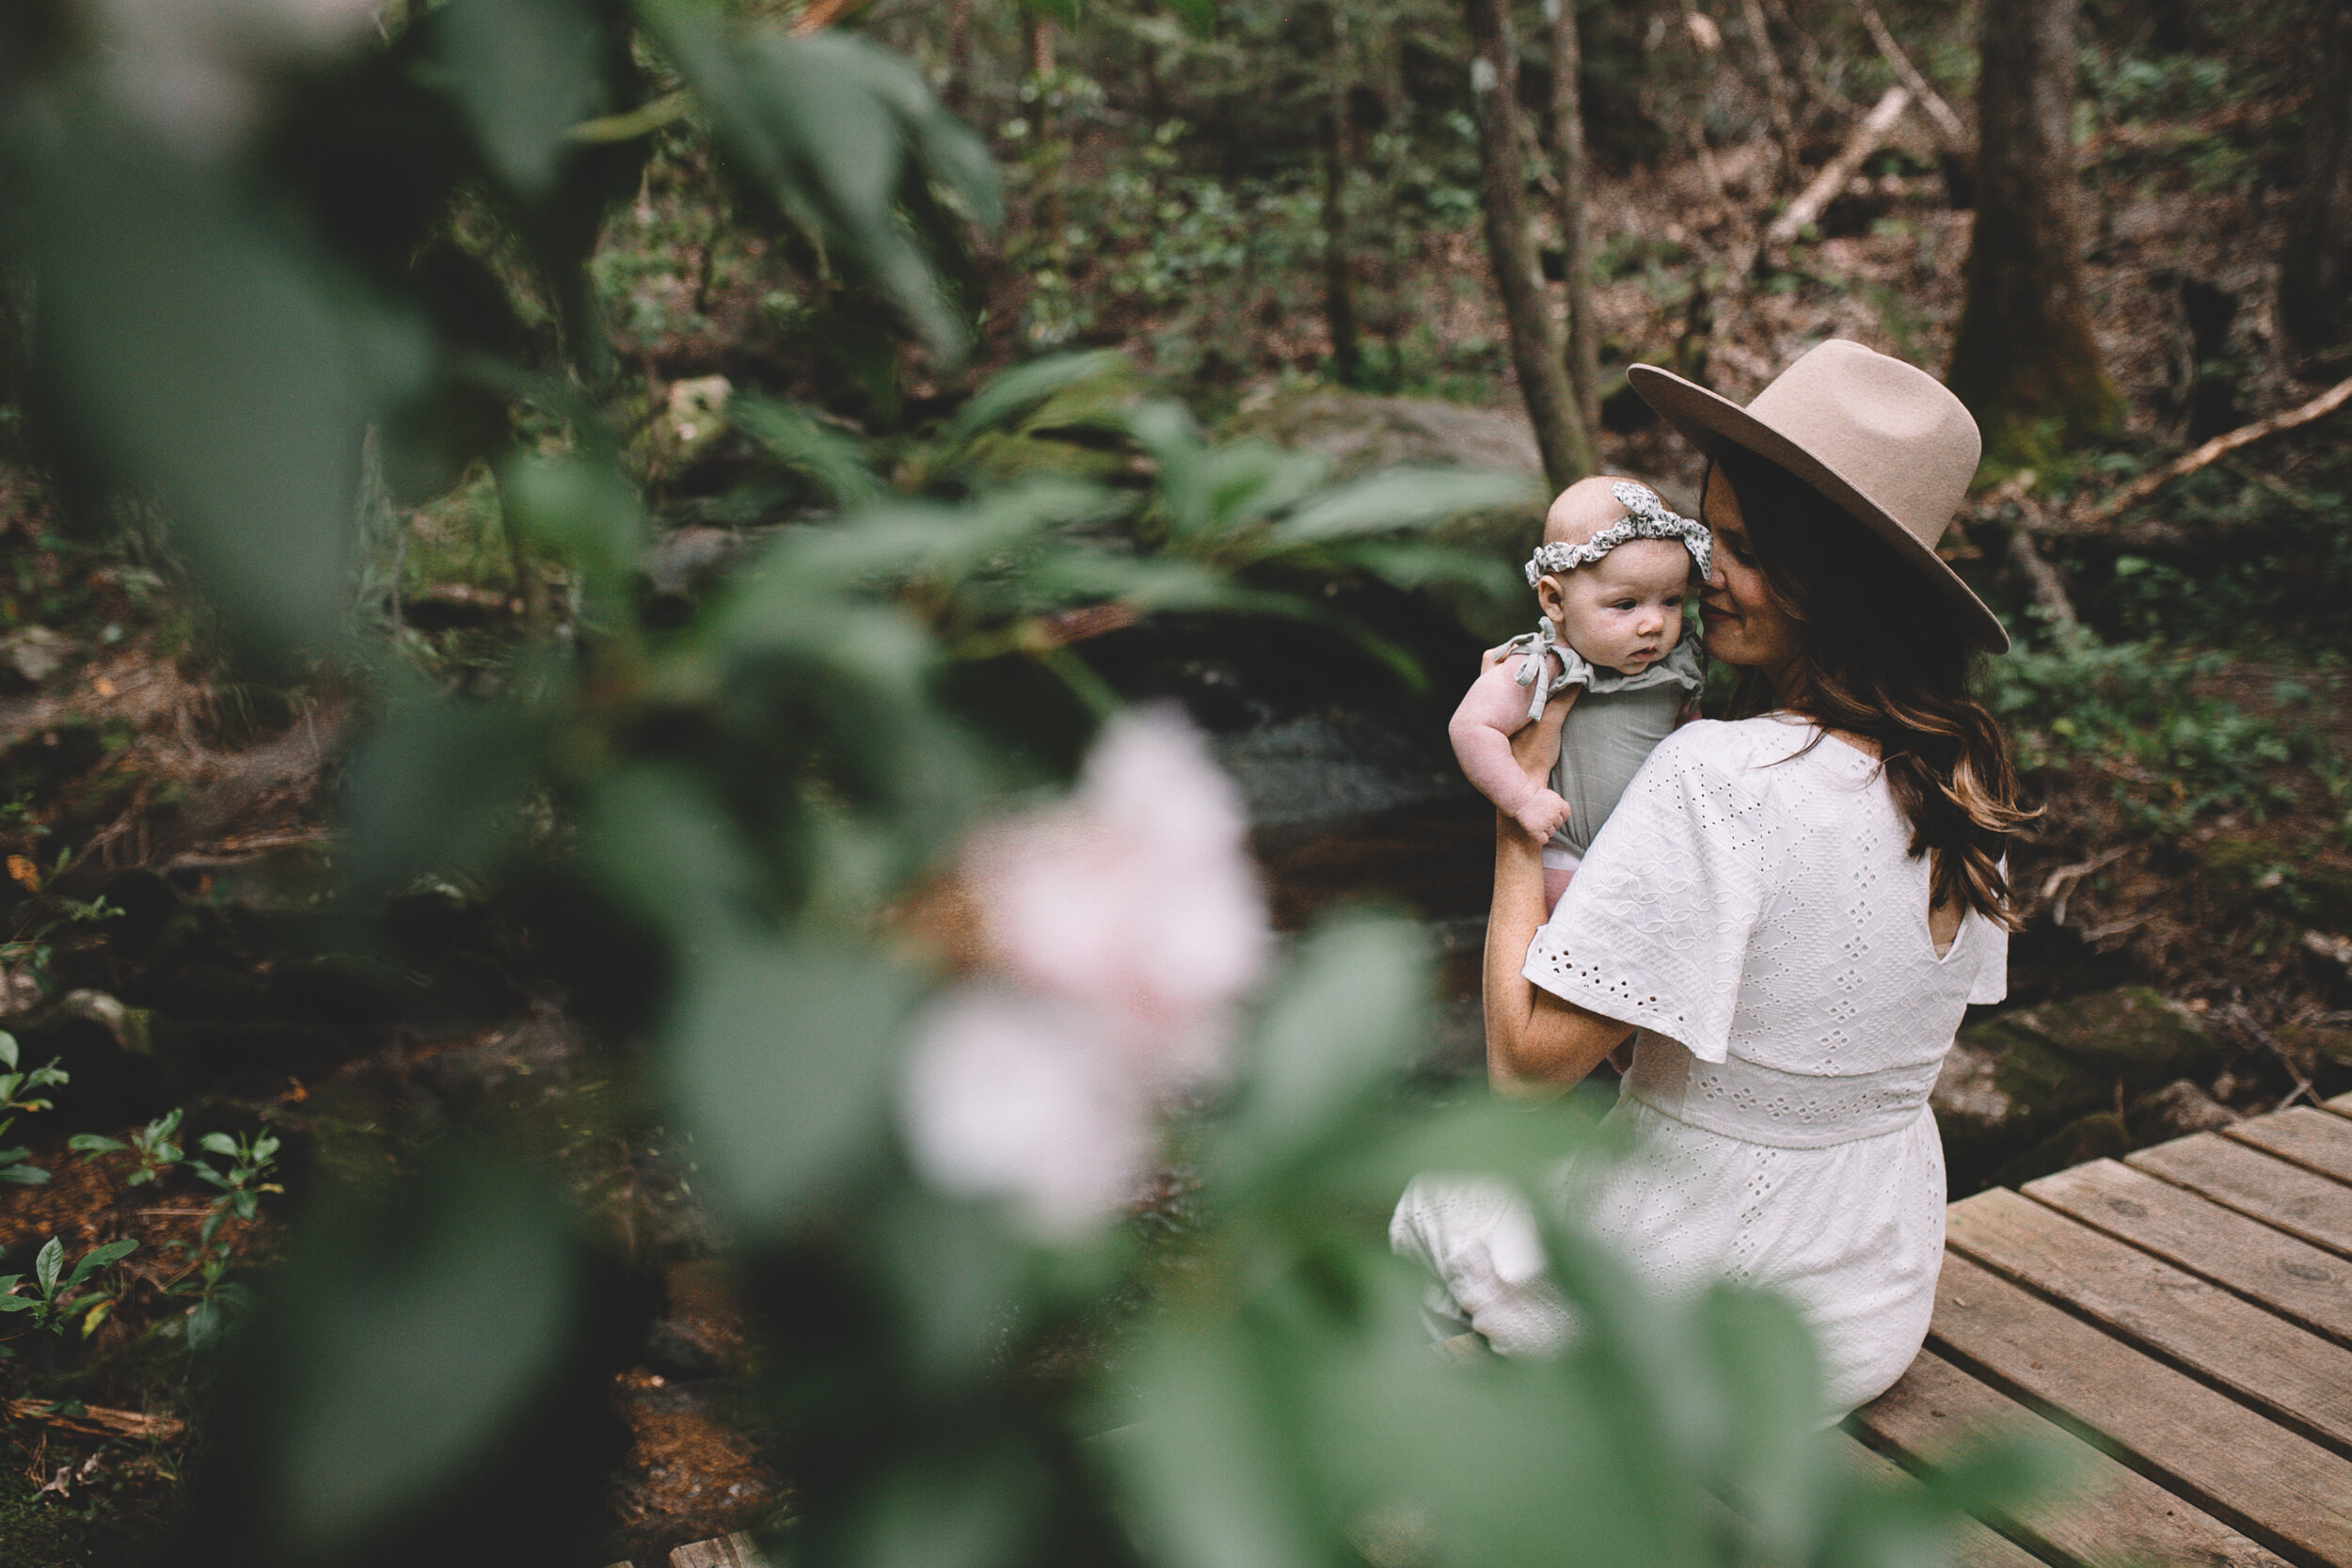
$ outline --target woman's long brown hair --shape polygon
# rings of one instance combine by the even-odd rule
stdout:
[[[1802,626],[1805,646],[1781,705],[1828,728],[1866,737],[1876,744],[1893,800],[1911,830],[1910,855],[1931,855],[1932,900],[1940,908],[1957,901],[2014,931],[2023,924],[2002,864],[2011,835],[2034,813],[2022,809],[2008,747],[1990,712],[1970,694],[1971,657],[1962,619],[1887,543],[1787,471],[1739,448],[1724,449],[1708,479],[1727,482],[1736,497],[1761,572],[1783,610]],[[1772,705],[1752,672],[1734,694],[1733,717],[1743,717]]]

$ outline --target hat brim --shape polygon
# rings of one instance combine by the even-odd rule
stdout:
[[[1867,527],[1925,578],[1956,611],[1970,643],[1992,653],[2007,652],[2011,641],[2002,623],[1944,560],[1841,474],[1785,435],[1753,417],[1745,408],[1681,376],[1654,366],[1636,364],[1628,369],[1629,381],[1645,402],[1711,459],[1726,442],[1774,464]]]

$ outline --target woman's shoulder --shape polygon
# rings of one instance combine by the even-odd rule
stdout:
[[[1812,723],[1790,716],[1768,714],[1737,721],[1696,720],[1678,728],[1657,747],[1650,759],[1654,765],[1671,769],[1744,777],[1757,788],[1765,787],[1764,771],[1802,754],[1820,735]],[[1823,747],[1838,745],[1823,739]]]

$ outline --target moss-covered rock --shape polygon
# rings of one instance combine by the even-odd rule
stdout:
[[[2220,1046],[2197,1013],[2144,987],[2123,987],[2009,1013],[1963,1029],[1947,1059],[1931,1099],[1945,1143],[1952,1190],[1961,1195],[2007,1177],[2001,1174],[2093,1112],[2112,1118],[2121,1100],[2148,1094],[2175,1080],[2207,1078],[2219,1065]]]

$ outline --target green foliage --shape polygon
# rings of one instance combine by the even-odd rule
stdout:
[[[69,1138],[69,1148],[83,1154],[86,1164],[102,1153],[132,1151],[137,1164],[126,1178],[126,1185],[136,1186],[154,1182],[182,1162],[184,1151],[172,1141],[184,1113],[176,1107],[133,1132],[128,1142],[99,1134],[80,1133]]]
[[[2103,644],[2087,632],[2054,636],[2044,648],[2019,647],[1988,663],[1984,699],[2012,737],[2020,768],[2027,774],[2085,768],[2106,775],[2137,828],[2162,836],[2180,835],[2200,819],[2232,809],[2259,818],[2295,799],[2271,774],[2278,766],[2305,756],[2273,723],[2195,689],[2195,682],[2217,673],[2228,662],[2221,655],[2175,654],[2151,643]]]
[[[96,1329],[112,1305],[113,1293],[88,1284],[97,1272],[113,1265],[137,1248],[135,1240],[123,1239],[92,1247],[67,1269],[61,1239],[52,1236],[37,1253],[32,1275],[0,1275],[0,1313],[24,1314],[32,1329],[62,1335],[74,1318],[81,1317],[85,1338]]]
[[[12,1035],[0,1030],[0,1066],[8,1069],[0,1074],[0,1137],[5,1137],[19,1114],[53,1110],[54,1102],[39,1095],[39,1090],[65,1085],[69,1081],[68,1074],[57,1067],[57,1058],[34,1069],[20,1068],[20,1045]],[[0,1149],[0,1184],[40,1185],[51,1180],[46,1170],[30,1163],[30,1149],[22,1146]]]
[[[1056,785],[1114,698],[1072,627],[1179,610],[1294,619],[1414,677],[1413,660],[1329,592],[1343,578],[1493,587],[1508,568],[1437,547],[1426,532],[1454,514],[1534,500],[1523,477],[1406,470],[1334,483],[1319,458],[1207,438],[1188,412],[1090,356],[1003,374],[895,468],[815,410],[755,398],[742,411],[758,473],[816,489],[834,510],[780,523],[720,589],[664,619],[638,593],[648,507],[603,408],[585,263],[604,205],[630,190],[649,127],[689,114],[707,124],[738,181],[854,305],[841,315],[895,356],[894,323],[951,356],[972,326],[950,276],[963,219],[993,216],[993,171],[909,65],[875,45],[667,0],[612,9],[556,0],[449,0],[287,97],[265,158],[195,155],[89,99],[8,123],[32,201],[8,232],[42,288],[53,418],[88,476],[151,489],[229,632],[257,650],[351,649],[347,544],[368,427],[395,490],[488,462],[514,537],[564,573],[568,602],[469,696],[388,673],[382,715],[344,778],[346,909],[432,879],[490,886],[523,860],[572,913],[626,938],[570,955],[582,976],[625,955],[658,990],[611,1070],[692,1143],[696,1181],[769,1332],[755,1409],[794,1456],[797,1561],[1343,1562],[1374,1521],[1410,1517],[1438,1555],[1491,1562],[1883,1564],[1919,1560],[1949,1509],[2020,1496],[2016,1462],[1959,1463],[1917,1499],[1862,1487],[1828,1465],[1818,1376],[1791,1308],[1729,1290],[1662,1307],[1565,1220],[1548,1235],[1555,1275],[1584,1327],[1569,1354],[1446,1373],[1427,1354],[1411,1272],[1386,1248],[1375,1219],[1415,1170],[1488,1171],[1532,1194],[1582,1136],[1578,1110],[1413,1112],[1392,1089],[1427,1024],[1428,958],[1396,923],[1335,923],[1308,935],[1255,1010],[1230,1095],[1197,1106],[1203,1221],[1156,1308],[1078,1388],[1041,1388],[1033,1368],[1142,1268],[1107,1219],[1047,1235],[1008,1206],[927,1180],[901,1107],[917,1020],[946,993],[935,947],[904,939],[968,830]],[[575,1444],[607,1400],[610,1279],[547,1176],[480,1133],[452,1133],[376,1194],[324,1191],[225,1348],[188,1550],[263,1567],[435,1560],[495,1524],[551,1556],[612,1455]],[[274,1137],[211,1134],[184,1165],[218,1194],[181,1276],[192,1346],[216,1339],[240,1300],[218,1227],[273,1190]],[[114,1242],[66,1268],[55,1241],[0,1304],[43,1327],[99,1321]],[[489,211],[505,243],[450,248],[447,230]],[[325,182],[285,142],[308,134],[336,150]],[[1044,462],[1055,445],[1110,454],[1099,467]],[[1104,1438],[1122,1395],[1142,1404],[1133,1432]],[[159,1168],[175,1123],[133,1142]],[[556,341],[516,304],[535,288]]]

